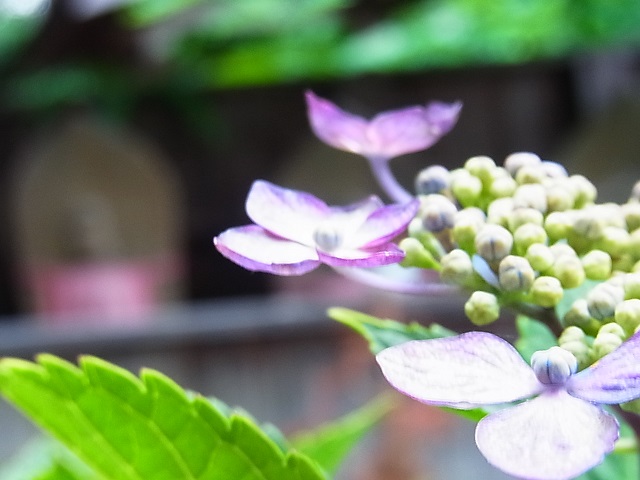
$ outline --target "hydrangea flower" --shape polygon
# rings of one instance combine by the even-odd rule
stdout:
[[[576,374],[577,361],[571,353],[558,347],[535,353],[529,366],[509,343],[490,333],[471,332],[457,336],[432,340],[412,341],[383,350],[376,356],[383,373],[392,386],[401,392],[426,404],[464,409],[528,400],[489,414],[478,423],[475,434],[477,447],[491,464],[512,475],[528,479],[555,480],[570,479],[599,464],[607,453],[611,452],[619,435],[619,426],[615,418],[598,405],[624,403],[640,397],[640,334],[636,334],[615,350],[587,369]]]
[[[312,91],[306,91],[306,98],[310,125],[317,137],[332,147],[361,155],[369,160],[373,171],[380,184],[394,201],[407,202],[412,196],[398,183],[389,170],[387,161],[394,157],[423,150],[431,146],[452,129],[457,121],[462,106],[461,102],[451,103],[433,102],[425,106],[413,106],[380,113],[369,120],[342,110],[332,102],[317,96]]]
[[[402,232],[417,213],[419,202],[414,200],[404,204],[384,205],[378,197],[371,196],[357,203],[342,207],[332,207],[309,193],[283,188],[263,180],[253,182],[246,201],[246,213],[255,224],[228,229],[214,239],[215,246],[226,257],[249,270],[267,272],[280,275],[299,275],[311,271],[323,263],[336,267],[376,267],[400,262],[404,257],[404,252],[391,241]]]

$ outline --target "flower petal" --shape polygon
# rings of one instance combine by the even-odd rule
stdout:
[[[459,102],[451,104],[432,102],[425,107],[416,106],[385,112],[377,115],[371,122],[367,131],[367,135],[370,142],[369,150],[365,155],[389,158],[426,149],[434,144],[454,126],[458,118],[462,106]]]
[[[378,209],[369,216],[348,241],[350,245],[360,247],[371,247],[384,244],[390,241],[404,231],[409,223],[415,216],[419,207],[419,202],[417,199],[413,201],[405,204],[392,204]]]
[[[300,275],[315,269],[320,263],[315,249],[284,239],[274,236],[259,226],[253,225],[248,225],[242,227],[232,228],[223,232],[218,236],[214,238],[214,243],[219,252],[232,261],[249,270],[266,272],[281,275]]]
[[[560,480],[573,478],[602,462],[604,456],[613,449],[619,431],[616,419],[596,406],[571,396],[562,389],[545,393],[534,399],[489,415],[480,421],[476,430],[476,442],[480,450],[490,463],[509,474],[533,480]]]
[[[532,396],[544,389],[532,370],[511,345],[493,334],[481,332],[471,332],[457,336],[432,340],[421,340],[409,342],[383,350],[377,356],[377,360],[381,367],[384,375],[391,385],[400,391],[424,403],[462,408],[470,408],[480,405],[504,403]]]
[[[317,137],[332,147],[358,154],[362,154],[368,142],[366,136],[367,120],[359,116],[344,111],[328,100],[318,97],[312,91],[307,91],[305,95],[307,104],[309,121],[312,129]]]
[[[318,251],[321,261],[328,265],[336,267],[358,267],[365,268],[376,267],[398,263],[404,259],[405,253],[393,243],[388,243],[375,249],[350,249],[340,248],[330,253]]]
[[[640,332],[630,338],[619,347],[588,368],[570,377],[566,385],[567,391],[576,397],[596,403],[615,404],[630,401],[640,397]]]
[[[329,215],[330,209],[323,201],[308,193],[300,191],[283,188],[263,180],[257,180],[252,185],[246,201],[246,212],[253,222],[276,235],[288,239],[310,246],[314,245],[313,234],[318,223]]]

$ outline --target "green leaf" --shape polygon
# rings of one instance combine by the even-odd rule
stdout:
[[[557,345],[557,340],[555,336],[548,326],[539,321],[523,315],[518,315],[516,319],[516,326],[519,336],[515,343],[515,347],[526,361],[529,362],[533,353],[540,350],[545,350]]]
[[[318,480],[326,478],[318,466],[305,456],[292,450],[286,454],[260,430],[252,420],[233,412],[228,418],[205,397],[189,395],[169,378],[153,370],[144,370],[139,378],[127,371],[100,359],[88,356],[81,358],[80,368],[52,355],[40,355],[37,363],[9,358],[0,361],[0,390],[6,398],[38,424],[57,438],[97,472],[110,480],[187,480],[191,479],[296,480]]]
[[[438,324],[433,324],[429,327],[425,327],[417,323],[404,324],[393,320],[379,318],[345,308],[335,307],[328,310],[328,314],[331,318],[348,326],[364,337],[369,343],[370,350],[375,354],[388,347],[403,343],[407,341],[440,338],[455,335],[454,332]]]
[[[390,396],[384,395],[375,399],[359,409],[344,416],[336,421],[324,425],[317,429],[296,435],[291,441],[292,445],[297,449],[315,460],[329,473],[335,473],[339,465],[360,439],[369,431],[395,406]]]

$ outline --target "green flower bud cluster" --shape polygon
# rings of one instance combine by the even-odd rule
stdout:
[[[552,309],[562,300],[565,290],[579,287],[586,280],[607,281],[624,273],[640,272],[640,181],[624,205],[595,203],[598,191],[588,179],[580,175],[571,175],[559,164],[542,160],[532,152],[518,152],[508,156],[501,167],[487,155],[469,158],[462,168],[448,170],[441,166],[430,166],[418,174],[416,185],[421,204],[418,216],[409,226],[409,237],[418,241],[406,243],[411,252],[404,264],[418,266],[435,262],[444,282],[483,293],[480,297],[470,298],[464,310],[474,323],[483,324],[498,317],[501,305],[510,306],[527,305],[529,309]],[[613,323],[616,305],[626,299],[611,293],[605,285],[571,307],[563,320],[567,326],[575,326],[594,339],[603,324]],[[619,323],[626,335],[637,326],[629,311],[633,306],[627,306]]]

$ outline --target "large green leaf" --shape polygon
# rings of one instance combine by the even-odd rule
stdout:
[[[291,442],[294,447],[315,460],[329,473],[334,473],[347,455],[363,436],[367,433],[395,406],[390,396],[384,395],[375,399],[356,411],[352,412],[337,420],[310,431],[301,433],[292,438]]]
[[[81,358],[79,367],[51,355],[40,355],[37,363],[12,358],[0,360],[0,390],[6,398],[38,424],[57,438],[97,472],[110,480],[209,480],[318,480],[327,478],[318,466],[305,456],[294,451],[285,453],[258,428],[252,420],[235,413],[227,417],[206,398],[188,394],[167,377],[153,370],[143,370],[139,378],[127,371],[100,359],[88,356]]]
[[[412,340],[419,340],[439,338],[455,335],[454,332],[438,324],[433,324],[429,327],[425,327],[417,323],[406,324],[388,319],[382,319],[346,308],[335,307],[328,310],[328,315],[335,320],[348,326],[364,337],[368,342],[371,350],[375,355],[386,348]]]

